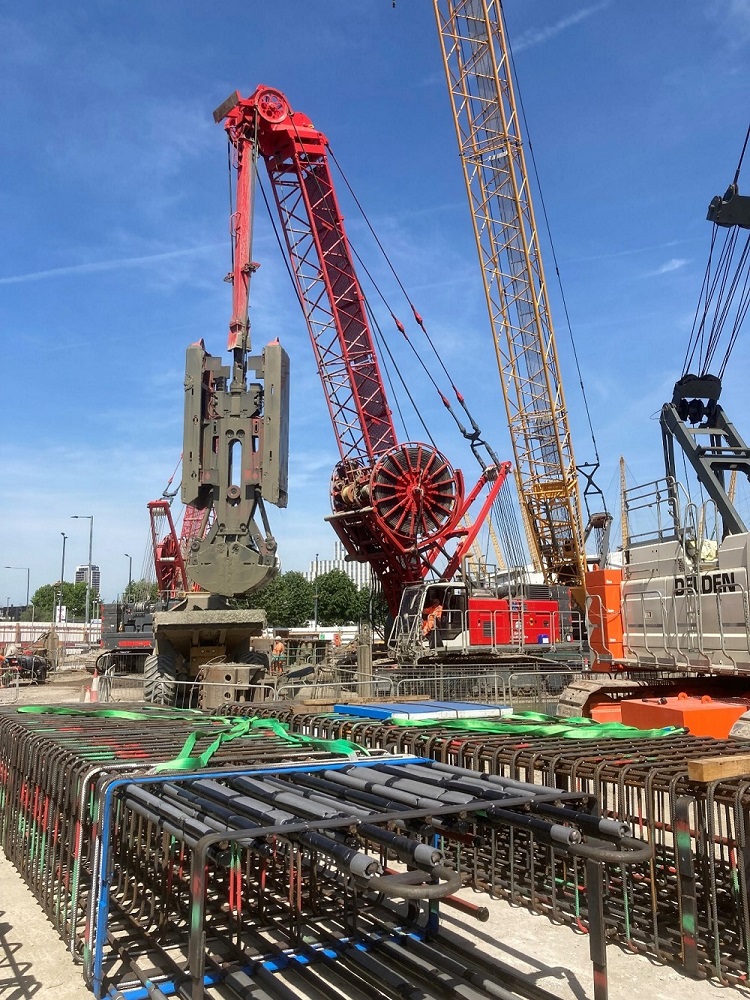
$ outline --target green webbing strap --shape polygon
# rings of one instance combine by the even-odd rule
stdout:
[[[684,728],[672,727],[644,730],[618,722],[604,723],[581,717],[564,719],[533,712],[521,712],[497,721],[484,719],[420,720],[390,719],[391,724],[404,727],[445,728],[473,732],[503,735],[517,735],[525,737],[555,737],[580,740],[586,739],[618,738],[622,739],[655,738],[682,734],[686,732]]]
[[[205,767],[222,744],[250,735],[259,730],[270,730],[278,737],[292,745],[303,745],[337,754],[348,756],[358,753],[368,753],[363,748],[346,739],[328,740],[290,733],[287,725],[276,720],[253,717],[240,717],[232,720],[230,728],[219,734],[203,753],[194,756],[193,752],[196,742],[201,738],[214,736],[214,732],[197,730],[190,734],[177,757],[154,768],[157,773],[167,770],[197,770]]]
[[[212,729],[198,729],[190,733],[177,757],[167,762],[156,765],[154,771],[173,770],[193,770],[205,767],[216,752],[224,743],[253,734],[260,730],[270,730],[276,736],[293,746],[306,746],[339,755],[349,756],[359,753],[368,754],[366,749],[347,739],[328,740],[289,732],[289,725],[272,718],[207,716],[197,709],[181,709],[150,705],[139,711],[97,708],[89,709],[66,706],[37,705],[18,707],[17,712],[40,715],[81,716],[122,719],[132,721],[200,721],[213,727]],[[213,742],[201,753],[194,756],[193,751],[198,740],[213,737]],[[217,727],[223,727],[223,731],[216,733]]]
[[[166,721],[184,721],[197,716],[203,716],[199,709],[180,709],[157,706],[149,706],[140,711],[132,711],[117,709],[92,709],[78,708],[67,706],[41,705],[20,706],[16,712],[29,714],[113,718],[117,718],[132,721],[152,721],[156,718]],[[229,720],[219,717],[207,717],[213,721],[221,721],[226,724]]]

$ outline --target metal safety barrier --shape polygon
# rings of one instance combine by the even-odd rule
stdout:
[[[173,682],[177,705],[199,707],[208,705],[218,707],[240,700],[256,705],[268,701],[327,701],[331,703],[374,698],[420,698],[451,701],[464,700],[511,705],[515,711],[530,710],[554,714],[562,690],[573,681],[585,678],[589,674],[564,668],[546,669],[526,669],[498,668],[497,664],[488,664],[467,670],[451,666],[429,666],[377,669],[370,680],[359,680],[352,669],[340,669],[297,678],[284,675],[270,676],[257,683],[244,686],[237,699],[233,690],[221,684],[199,680]],[[144,674],[122,674],[106,671],[100,674],[97,684],[97,699],[103,702],[134,702],[143,700]]]
[[[14,703],[18,701],[20,696],[20,676],[17,670],[4,669],[0,665],[0,705],[5,705]]]
[[[233,701],[239,701],[256,705],[261,703],[291,700],[319,700],[336,701],[347,700],[353,695],[359,698],[388,697],[394,693],[394,686],[390,678],[377,676],[369,681],[359,681],[349,676],[348,671],[345,677],[323,680],[310,679],[306,677],[285,679],[283,675],[243,686],[238,699],[234,689],[220,683],[198,680],[173,682],[176,705],[191,707],[211,706],[219,708]],[[99,675],[96,684],[96,700],[103,702],[144,702],[144,674],[119,674],[106,671]],[[86,685],[91,691],[91,681]]]
[[[462,670],[456,667],[436,667],[402,668],[393,675],[394,695],[400,697],[420,697],[430,700],[456,701],[463,700],[510,705],[516,711],[530,710],[553,714],[561,694],[567,685],[589,675],[583,671],[562,668],[536,669],[498,668],[496,664],[488,664],[481,668]]]
[[[395,696],[400,697],[421,697],[434,700],[459,700],[484,701],[496,704],[508,704],[508,674],[499,670],[496,665],[489,665],[483,670],[472,669],[466,672],[456,668],[432,667],[402,669],[395,684]]]

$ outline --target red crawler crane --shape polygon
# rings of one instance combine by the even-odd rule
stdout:
[[[185,506],[182,525],[179,537],[172,517],[170,500],[164,497],[148,503],[156,580],[159,593],[165,600],[175,599],[190,590],[196,590],[196,585],[190,583],[186,569],[185,554],[192,539],[205,537],[206,521],[205,513],[190,505]],[[166,531],[162,524],[166,520]]]
[[[327,156],[328,141],[304,114],[292,111],[283,93],[261,85],[247,100],[235,93],[213,114],[216,122],[222,121],[236,151],[237,203],[234,220],[236,259],[244,259],[238,243],[249,234],[254,171],[258,153],[265,162],[281,221],[297,290],[305,316],[340,455],[331,480],[332,515],[328,518],[351,559],[369,563],[380,584],[392,615],[397,613],[406,584],[421,582],[442,554],[448,561],[441,579],[450,579],[473,542],[510,469],[510,463],[487,466],[475,487],[466,496],[463,477],[435,447],[417,442],[398,443],[361,290],[338,203]],[[488,483],[488,497],[471,530],[462,527],[462,518]],[[235,282],[235,297],[244,300],[252,265]],[[230,348],[238,333],[235,321],[230,324]],[[451,539],[456,543],[452,555],[446,548]]]

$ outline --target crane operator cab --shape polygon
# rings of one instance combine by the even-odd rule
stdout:
[[[443,583],[426,585],[421,583],[409,585],[404,589],[399,610],[389,644],[395,650],[437,649],[454,645],[466,630],[467,596],[466,588],[459,584]]]
[[[564,602],[550,592],[545,598],[538,595],[500,596],[484,590],[472,592],[464,581],[411,584],[404,589],[399,610],[389,641],[389,647],[399,659],[454,653],[465,654],[475,652],[485,655],[545,647],[547,652],[562,644],[571,652],[573,645],[572,613],[564,608]]]

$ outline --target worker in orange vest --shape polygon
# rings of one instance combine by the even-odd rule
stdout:
[[[285,652],[285,645],[280,636],[276,636],[272,649],[272,665],[275,669],[280,670],[283,668],[283,664]]]
[[[427,638],[431,632],[435,629],[443,610],[443,605],[435,598],[432,603],[424,607],[423,611],[422,632],[423,638]]]

